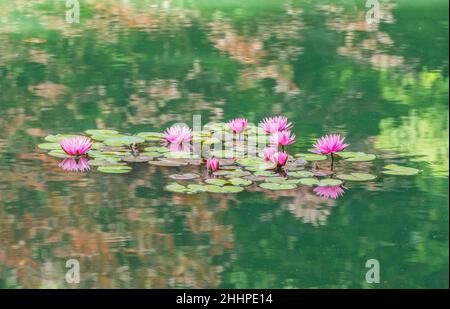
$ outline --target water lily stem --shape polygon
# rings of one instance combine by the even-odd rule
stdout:
[[[331,171],[333,171],[334,165],[334,156],[332,152],[331,154]]]

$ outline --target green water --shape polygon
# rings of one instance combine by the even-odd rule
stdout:
[[[448,160],[449,156],[448,69],[448,1],[381,1],[381,21],[370,28],[365,22],[365,1],[208,1],[80,1],[80,24],[66,24],[64,1],[0,1],[0,288],[91,288],[214,287],[241,288],[448,288]],[[298,141],[293,150],[304,151],[322,134],[334,131],[345,135],[353,150],[378,154],[370,169],[379,176],[374,183],[348,184],[344,196],[336,200],[320,198],[308,187],[282,192],[244,192],[233,195],[208,194],[178,195],[162,190],[171,170],[139,164],[130,174],[68,173],[58,168],[59,161],[36,148],[47,134],[82,132],[94,128],[111,128],[124,132],[159,131],[176,122],[192,123],[192,115],[201,114],[203,123],[245,116],[254,124],[267,115],[284,114],[294,123]],[[395,163],[422,169],[417,176],[389,176],[378,173],[383,165]],[[72,258],[80,260],[80,284],[65,283],[66,261]],[[380,283],[367,283],[365,262],[376,258],[380,264]]]

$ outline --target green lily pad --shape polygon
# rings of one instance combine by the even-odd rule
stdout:
[[[190,180],[201,177],[197,174],[193,173],[185,173],[181,174],[175,174],[169,175],[169,179],[170,178],[177,180]]]
[[[57,150],[61,149],[61,147],[59,143],[42,143],[38,145],[38,148],[45,150]]]
[[[121,139],[119,138],[126,136],[122,134],[95,134],[91,136],[92,139],[98,141],[105,141],[109,139]],[[110,146],[114,146],[116,145],[112,145]]]
[[[318,185],[321,182],[317,179],[315,178],[301,178],[300,180],[299,178],[299,183],[303,185],[310,186]]]
[[[297,188],[298,187],[294,184],[284,184],[269,182],[264,182],[258,185],[260,186],[260,187],[265,189],[272,190],[289,190]]]
[[[270,178],[266,178],[265,182],[277,183],[282,184],[295,184],[299,183],[299,180],[297,179],[288,179],[284,177],[268,177]]]
[[[245,176],[250,175],[252,174],[248,171],[242,170],[235,170],[233,173],[225,176],[227,178],[236,178]]]
[[[238,193],[243,191],[245,189],[239,186],[227,185],[226,185],[222,187],[222,193]]]
[[[89,135],[117,135],[119,132],[115,130],[103,129],[89,129],[91,130],[86,130],[85,133]]]
[[[336,175],[336,177],[342,180],[347,181],[370,181],[376,179],[376,176],[371,174],[365,173],[351,173],[349,174],[340,174]]]
[[[231,178],[230,180],[229,178],[229,183],[235,186],[248,186],[252,184],[252,181],[240,178]]]
[[[312,172],[308,171],[293,171],[295,172],[290,172],[287,174],[291,177],[300,178],[309,178],[313,176],[314,174]]]
[[[179,193],[188,193],[192,192],[192,190],[184,186],[177,183],[171,183],[165,186],[165,190],[172,192]]]
[[[191,184],[187,185],[187,188],[195,192],[207,192],[207,189],[205,185],[197,184]]]
[[[366,153],[360,152],[344,151],[340,152],[338,152],[337,155],[338,156],[345,159],[347,158],[361,156],[359,155],[363,155]]]
[[[356,156],[352,156],[347,158],[346,161],[355,162],[360,162],[371,161],[376,159],[376,155],[372,154],[363,154],[365,153],[357,155]]]
[[[49,135],[44,138],[44,140],[50,142],[55,143],[59,143],[62,139],[71,137],[75,137],[79,136],[79,135],[57,134],[55,135]]]
[[[58,158],[67,158],[74,157],[76,156],[71,156],[67,154],[62,150],[53,150],[49,151],[48,155]]]
[[[409,176],[418,174],[421,171],[419,170],[414,168],[401,166],[396,164],[390,164],[383,167],[385,170],[382,171],[382,173],[390,175]]]
[[[326,178],[328,179],[323,179],[319,181],[318,186],[337,186],[343,184],[343,181],[338,179]]]
[[[151,152],[143,151],[145,152],[141,152],[140,155],[144,156],[148,156],[153,158],[162,157],[163,155],[162,153],[156,152]]]
[[[319,154],[309,153],[300,153],[293,155],[297,158],[305,160],[310,162],[313,161],[322,161],[327,159],[327,156]]]
[[[248,157],[244,158],[236,160],[236,163],[242,166],[260,166],[260,165],[265,163],[263,159],[258,157]]]
[[[263,170],[259,170],[255,172],[254,175],[257,176],[270,177],[274,177],[278,175],[277,173],[271,171]]]
[[[164,133],[158,132],[139,132],[141,133],[137,133],[136,135],[145,139],[151,141],[159,140],[165,136]]]
[[[208,192],[217,193],[221,193],[222,191],[221,186],[208,184],[208,185],[205,186],[205,187],[207,191]]]
[[[122,141],[127,145],[143,143],[145,142],[145,138],[138,136],[124,136],[126,137],[122,137]]]
[[[108,146],[121,146],[126,145],[122,139],[122,137],[110,137],[104,140],[103,139],[103,143]]]
[[[131,171],[132,169],[131,167],[124,165],[113,165],[109,166],[100,166],[96,169],[99,171],[105,173],[126,173]]]
[[[205,183],[217,186],[223,186],[228,183],[226,180],[213,178],[210,178],[205,180]]]

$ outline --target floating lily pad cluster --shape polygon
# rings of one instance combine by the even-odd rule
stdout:
[[[192,139],[188,144],[177,147],[160,143],[165,135],[160,132],[143,132],[135,134],[122,134],[114,130],[93,129],[84,132],[92,141],[92,147],[83,158],[83,164],[92,167],[96,167],[97,172],[116,174],[127,173],[146,164],[160,168],[173,169],[173,173],[168,176],[171,181],[165,187],[166,191],[188,194],[207,192],[214,193],[237,193],[250,188],[254,190],[294,190],[300,186],[319,187],[334,187],[343,186],[345,182],[364,182],[376,180],[377,176],[368,172],[372,170],[370,162],[376,159],[376,155],[362,152],[340,151],[330,159],[338,161],[338,167],[332,171],[321,161],[330,160],[328,155],[309,152],[291,154],[281,170],[276,164],[264,159],[262,151],[270,142],[270,136],[259,127],[249,125],[241,135],[230,133],[226,123],[213,123],[205,126],[201,132],[192,132]],[[79,157],[71,156],[61,149],[60,143],[63,139],[80,135],[67,135],[57,134],[45,137],[45,141],[37,146],[41,149],[47,150],[49,155],[57,158],[73,160],[71,167],[77,164]],[[385,165],[381,173],[388,175],[416,175],[420,170],[394,164]],[[204,159],[212,156],[218,158],[220,169],[208,174],[205,170]],[[223,149],[216,150],[211,146],[225,140]],[[192,151],[194,143],[201,145],[200,155]],[[363,161],[370,164],[357,164]]]

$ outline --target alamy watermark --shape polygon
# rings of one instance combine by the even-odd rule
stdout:
[[[78,0],[66,0],[66,8],[68,8],[68,10],[66,10],[66,22],[71,24],[78,23],[76,24],[80,23],[80,5]]]
[[[66,261],[65,267],[70,269],[66,272],[65,278],[67,283],[72,284],[76,284],[80,283],[80,264],[78,260],[76,259],[70,259]]]
[[[378,0],[367,0],[365,6],[370,9],[366,12],[365,19],[366,23],[370,25],[374,24],[379,23],[380,17],[380,4]]]
[[[380,264],[378,260],[376,259],[370,259],[366,261],[365,267],[370,269],[366,272],[365,280],[366,278],[366,282],[371,284],[374,283],[380,283]]]

